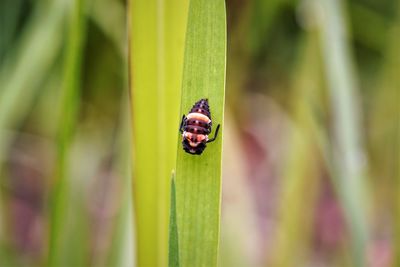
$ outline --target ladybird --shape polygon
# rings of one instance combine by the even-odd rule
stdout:
[[[209,139],[208,135],[211,133],[211,129],[212,123],[208,99],[201,99],[195,103],[190,111],[187,116],[183,115],[180,126],[180,131],[182,135],[182,142],[183,148],[187,153],[195,155],[201,155],[205,148],[207,143],[213,142],[217,138],[220,125],[217,126],[215,133],[213,138]]]

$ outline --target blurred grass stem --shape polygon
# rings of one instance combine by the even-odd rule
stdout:
[[[349,228],[349,232],[351,236],[353,251],[353,265],[360,267],[366,266],[366,246],[368,238],[367,220],[367,212],[368,198],[366,192],[366,159],[361,131],[360,99],[358,93],[358,84],[355,76],[353,62],[347,38],[346,26],[344,19],[345,15],[342,10],[342,1],[332,0],[325,0],[318,2],[322,8],[321,24],[323,55],[330,94],[331,105],[333,117],[334,141],[333,153],[334,160],[333,175],[339,198],[342,204]]]
[[[18,126],[28,112],[32,105],[36,91],[39,87],[40,83],[46,78],[60,50],[62,42],[62,29],[65,5],[64,1],[56,1],[46,9],[48,13],[43,14],[44,9],[42,4],[38,4],[37,9],[33,15],[28,27],[23,33],[17,46],[10,50],[0,68],[0,130],[11,129]],[[0,138],[0,159],[7,148],[8,143],[6,138]],[[2,136],[6,133],[2,131],[0,133]]]
[[[49,254],[48,263],[49,266],[59,266],[62,258],[63,243],[65,237],[64,233],[66,225],[65,214],[67,212],[69,179],[69,172],[68,168],[69,164],[70,149],[77,122],[77,117],[79,110],[81,66],[82,66],[82,54],[84,42],[85,25],[84,10],[84,0],[76,0],[71,3],[70,16],[68,20],[70,26],[68,30],[67,47],[65,58],[64,79],[60,104],[60,117],[58,129],[57,152],[57,159],[55,169],[54,191],[52,193],[52,205],[51,209],[50,226]]]

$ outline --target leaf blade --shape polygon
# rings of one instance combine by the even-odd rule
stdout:
[[[177,221],[179,234],[180,258],[180,266],[216,266],[219,241],[219,233],[221,185],[222,127],[216,142],[210,143],[201,156],[196,156],[185,153],[179,144],[177,155],[176,188]],[[217,124],[223,125],[223,114],[225,87],[225,65],[226,43],[225,6],[224,1],[194,0],[190,2],[188,24],[186,40],[181,105],[181,114],[185,114],[195,102],[202,98],[208,98],[214,124],[213,133]]]
[[[130,28],[130,67],[133,127],[134,177],[134,200],[137,238],[137,265],[142,266],[166,266],[168,262],[168,234],[170,173],[174,166],[176,158],[176,134],[178,122],[180,87],[181,88],[183,52],[186,20],[187,14],[187,3],[179,0],[139,0],[130,2]]]

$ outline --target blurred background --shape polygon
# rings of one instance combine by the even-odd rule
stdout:
[[[285,0],[227,0],[228,34],[226,102],[223,157],[223,189],[220,256],[220,266],[399,266],[400,262],[400,57],[400,2],[395,0],[351,0],[347,1]],[[132,213],[129,108],[127,53],[126,2],[115,0],[89,0],[73,12],[69,0],[0,0],[0,266],[46,266],[49,262],[56,266],[133,266],[135,261]],[[81,14],[82,20],[72,19],[76,13]]]

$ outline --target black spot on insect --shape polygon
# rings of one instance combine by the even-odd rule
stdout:
[[[195,155],[199,155],[203,152],[206,147],[206,144],[212,142],[217,138],[220,125],[217,126],[215,133],[213,138],[209,139],[208,135],[211,133],[211,129],[212,123],[210,110],[208,102],[208,99],[201,99],[195,103],[188,114],[189,115],[183,115],[180,126],[180,131],[182,134],[182,142],[183,148],[187,153]]]

